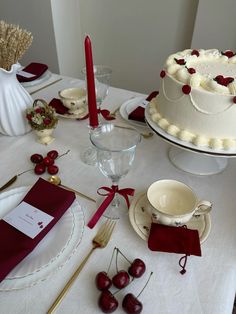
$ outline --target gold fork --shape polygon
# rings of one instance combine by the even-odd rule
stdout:
[[[87,255],[83,260],[69,280],[52,305],[48,311],[47,314],[49,314],[53,313],[57,306],[59,305],[63,298],[66,294],[85,265],[91,255],[95,249],[100,248],[105,248],[109,241],[116,223],[115,221],[108,219],[107,220],[99,229],[97,233],[93,239],[92,242],[93,245],[90,251]]]

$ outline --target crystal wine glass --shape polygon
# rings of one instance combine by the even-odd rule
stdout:
[[[103,65],[94,65],[94,69],[95,85],[96,97],[97,105],[99,116],[99,122],[101,121],[101,117],[100,112],[102,103],[108,94],[111,78],[112,73],[112,69],[110,67]],[[82,69],[82,72],[86,79],[86,67]]]
[[[120,179],[126,175],[129,171],[132,165],[135,155],[136,146],[140,142],[141,138],[140,134],[136,130],[126,129],[122,129],[117,127],[112,124],[103,124],[102,126],[92,133],[90,134],[90,138],[91,142],[97,150],[97,164],[99,168],[103,175],[111,179],[113,186],[118,186]],[[119,218],[119,213],[117,210],[120,204],[119,195],[116,193],[114,198],[110,205],[106,210],[104,215],[110,218],[115,219]]]

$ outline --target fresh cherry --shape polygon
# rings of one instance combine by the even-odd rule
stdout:
[[[114,296],[109,290],[105,290],[104,292],[103,290],[98,300],[98,304],[100,309],[105,313],[110,313],[114,312],[117,308],[118,306],[118,302],[116,298]]]
[[[43,160],[43,156],[39,154],[36,153],[36,154],[31,155],[30,159],[33,163],[37,164],[42,162]]]
[[[145,264],[141,259],[138,258],[134,260],[128,270],[128,273],[133,277],[137,278],[141,277],[144,273],[146,269],[146,265]]]
[[[43,159],[43,163],[47,166],[53,165],[54,161],[55,160],[47,156]]]
[[[49,165],[47,168],[48,173],[52,175],[56,175],[54,174],[58,173],[59,169],[58,166],[54,165]]]
[[[51,150],[53,151],[49,151],[47,154],[48,157],[54,160],[58,157],[59,154],[58,153],[56,150]]]
[[[46,168],[45,164],[41,163],[38,164],[37,163],[34,169],[35,174],[39,175],[44,173]]]
[[[101,272],[99,272],[96,276],[95,280],[97,288],[102,291],[105,290],[109,289],[111,287],[112,283],[111,279],[110,279],[105,271]]]
[[[122,270],[118,272],[112,279],[112,281],[113,285],[119,289],[121,289],[125,287],[129,284],[130,279],[129,275],[126,271]]]
[[[131,314],[141,313],[142,309],[143,309],[143,305],[142,304],[133,294],[130,293],[126,295],[123,300],[122,305],[123,308],[126,313]]]

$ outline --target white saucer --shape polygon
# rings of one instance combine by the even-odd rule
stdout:
[[[129,123],[135,126],[142,127],[147,127],[146,123],[145,122],[141,122],[128,119],[128,115],[134,110],[136,109],[138,105],[142,103],[145,99],[144,97],[136,97],[126,101],[120,106],[120,110],[119,110],[121,117]]]
[[[141,192],[136,195],[132,201],[129,210],[129,217],[131,224],[135,231],[143,240],[147,241],[148,239],[151,223],[151,218],[149,214],[144,210],[148,207],[147,201],[148,203],[146,192]],[[205,214],[193,218],[186,224],[189,229],[193,229],[198,230],[201,245],[208,237],[211,229],[211,225],[210,214]]]
[[[61,114],[57,113],[57,117],[58,116],[62,118],[69,119],[84,119],[88,114],[88,107],[86,106],[84,111],[78,114]]]
[[[37,85],[46,81],[52,76],[52,73],[48,70],[46,70],[39,78],[32,81],[26,82],[21,82],[21,85],[24,87],[29,87]]]

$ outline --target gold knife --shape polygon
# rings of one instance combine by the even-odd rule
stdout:
[[[16,181],[18,175],[16,175],[13,177],[7,182],[2,186],[0,188],[0,192],[7,188]]]

